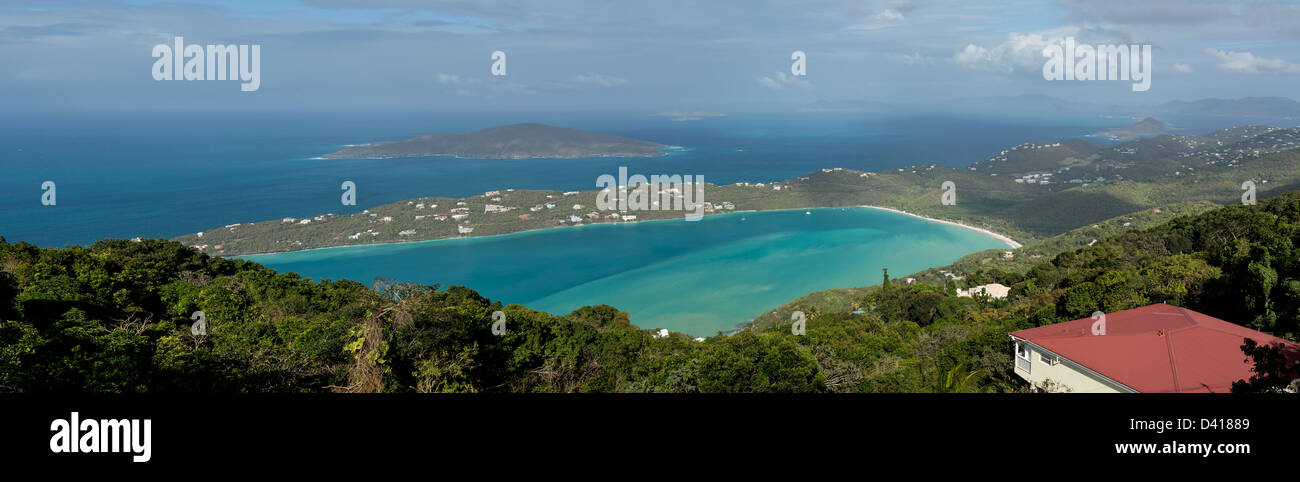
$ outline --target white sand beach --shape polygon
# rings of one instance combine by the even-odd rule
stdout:
[[[912,213],[896,209],[876,206],[863,205],[859,207],[884,210],[907,215],[927,220],[956,226],[980,232],[988,235],[1005,243],[1014,250],[1023,246],[1013,239],[1005,235],[990,231],[986,229],[971,226],[951,221],[933,218]]]

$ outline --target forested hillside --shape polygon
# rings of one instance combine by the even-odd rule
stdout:
[[[1300,334],[1300,249],[1300,193],[1292,192],[1253,206],[1235,205],[1175,219],[1145,230],[1125,233],[1048,258],[1025,271],[979,270],[966,283],[1000,282],[1013,288],[1007,300],[954,297],[955,283],[910,285],[883,277],[881,285],[849,293],[847,302],[859,312],[801,307],[807,318],[807,335],[792,335],[789,322],[757,324],[732,336],[717,335],[699,343],[679,333],[661,339],[629,323],[627,315],[610,306],[585,307],[562,317],[485,299],[466,287],[439,288],[398,283],[313,282],[243,261],[214,258],[174,242],[109,240],[86,248],[42,249],[23,243],[0,244],[0,390],[102,392],[190,391],[255,392],[621,391],[625,392],[1012,391],[1029,390],[1011,374],[1010,331],[1161,302],[1182,306],[1294,341]],[[1293,378],[1292,368],[1269,362],[1266,375],[1239,388],[1268,391]],[[492,334],[493,311],[506,313],[506,333]],[[207,334],[191,334],[192,314],[205,314]],[[1277,354],[1253,347],[1257,359],[1273,360]]]

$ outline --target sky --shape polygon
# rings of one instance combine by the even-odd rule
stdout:
[[[822,101],[934,102],[948,99],[1031,94],[1118,105],[1218,97],[1277,96],[1300,98],[1300,1],[1043,0],[1039,1],[921,0],[601,0],[264,0],[260,1],[44,0],[0,2],[0,108],[7,112],[96,109],[207,109],[362,110],[411,109],[588,110],[599,109],[745,111],[788,111]],[[1043,47],[1070,36],[1081,44],[1151,44],[1151,89],[1135,93],[1127,81],[1047,81],[1043,75]],[[178,35],[187,43],[260,45],[260,88],[242,92],[237,81],[157,81],[153,75],[155,45],[171,45]],[[792,74],[792,52],[806,53],[805,76]],[[492,75],[494,51],[506,53],[505,76]]]

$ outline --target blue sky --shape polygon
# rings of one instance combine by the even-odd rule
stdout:
[[[927,102],[955,98],[1029,94],[1122,105],[1208,97],[1281,96],[1300,98],[1300,3],[1276,1],[1059,0],[1055,1],[903,0],[520,1],[514,0],[288,0],[282,1],[22,0],[0,2],[0,103],[11,110],[151,108],[392,109],[626,109],[656,111],[672,109],[787,111],[819,101]],[[1136,43],[1153,45],[1151,90],[1132,93],[1128,82],[1048,82],[1042,78],[1042,46],[1068,36],[1082,43]],[[242,93],[234,82],[157,82],[151,76],[151,49],[179,35],[196,44],[257,44],[261,46],[261,89]],[[806,77],[790,75],[790,54],[797,49],[808,53]],[[490,54],[497,49],[507,53],[507,76],[492,77]]]

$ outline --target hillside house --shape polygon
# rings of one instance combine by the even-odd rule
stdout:
[[[1232,382],[1250,378],[1253,367],[1241,350],[1244,339],[1249,338],[1261,344],[1283,344],[1290,360],[1300,359],[1300,345],[1254,330],[1190,310],[1165,304],[1154,304],[1143,307],[1106,314],[1104,318],[1086,318],[1013,332],[1015,373],[1036,386],[1071,392],[1130,393],[1147,393],[1230,392]]]

